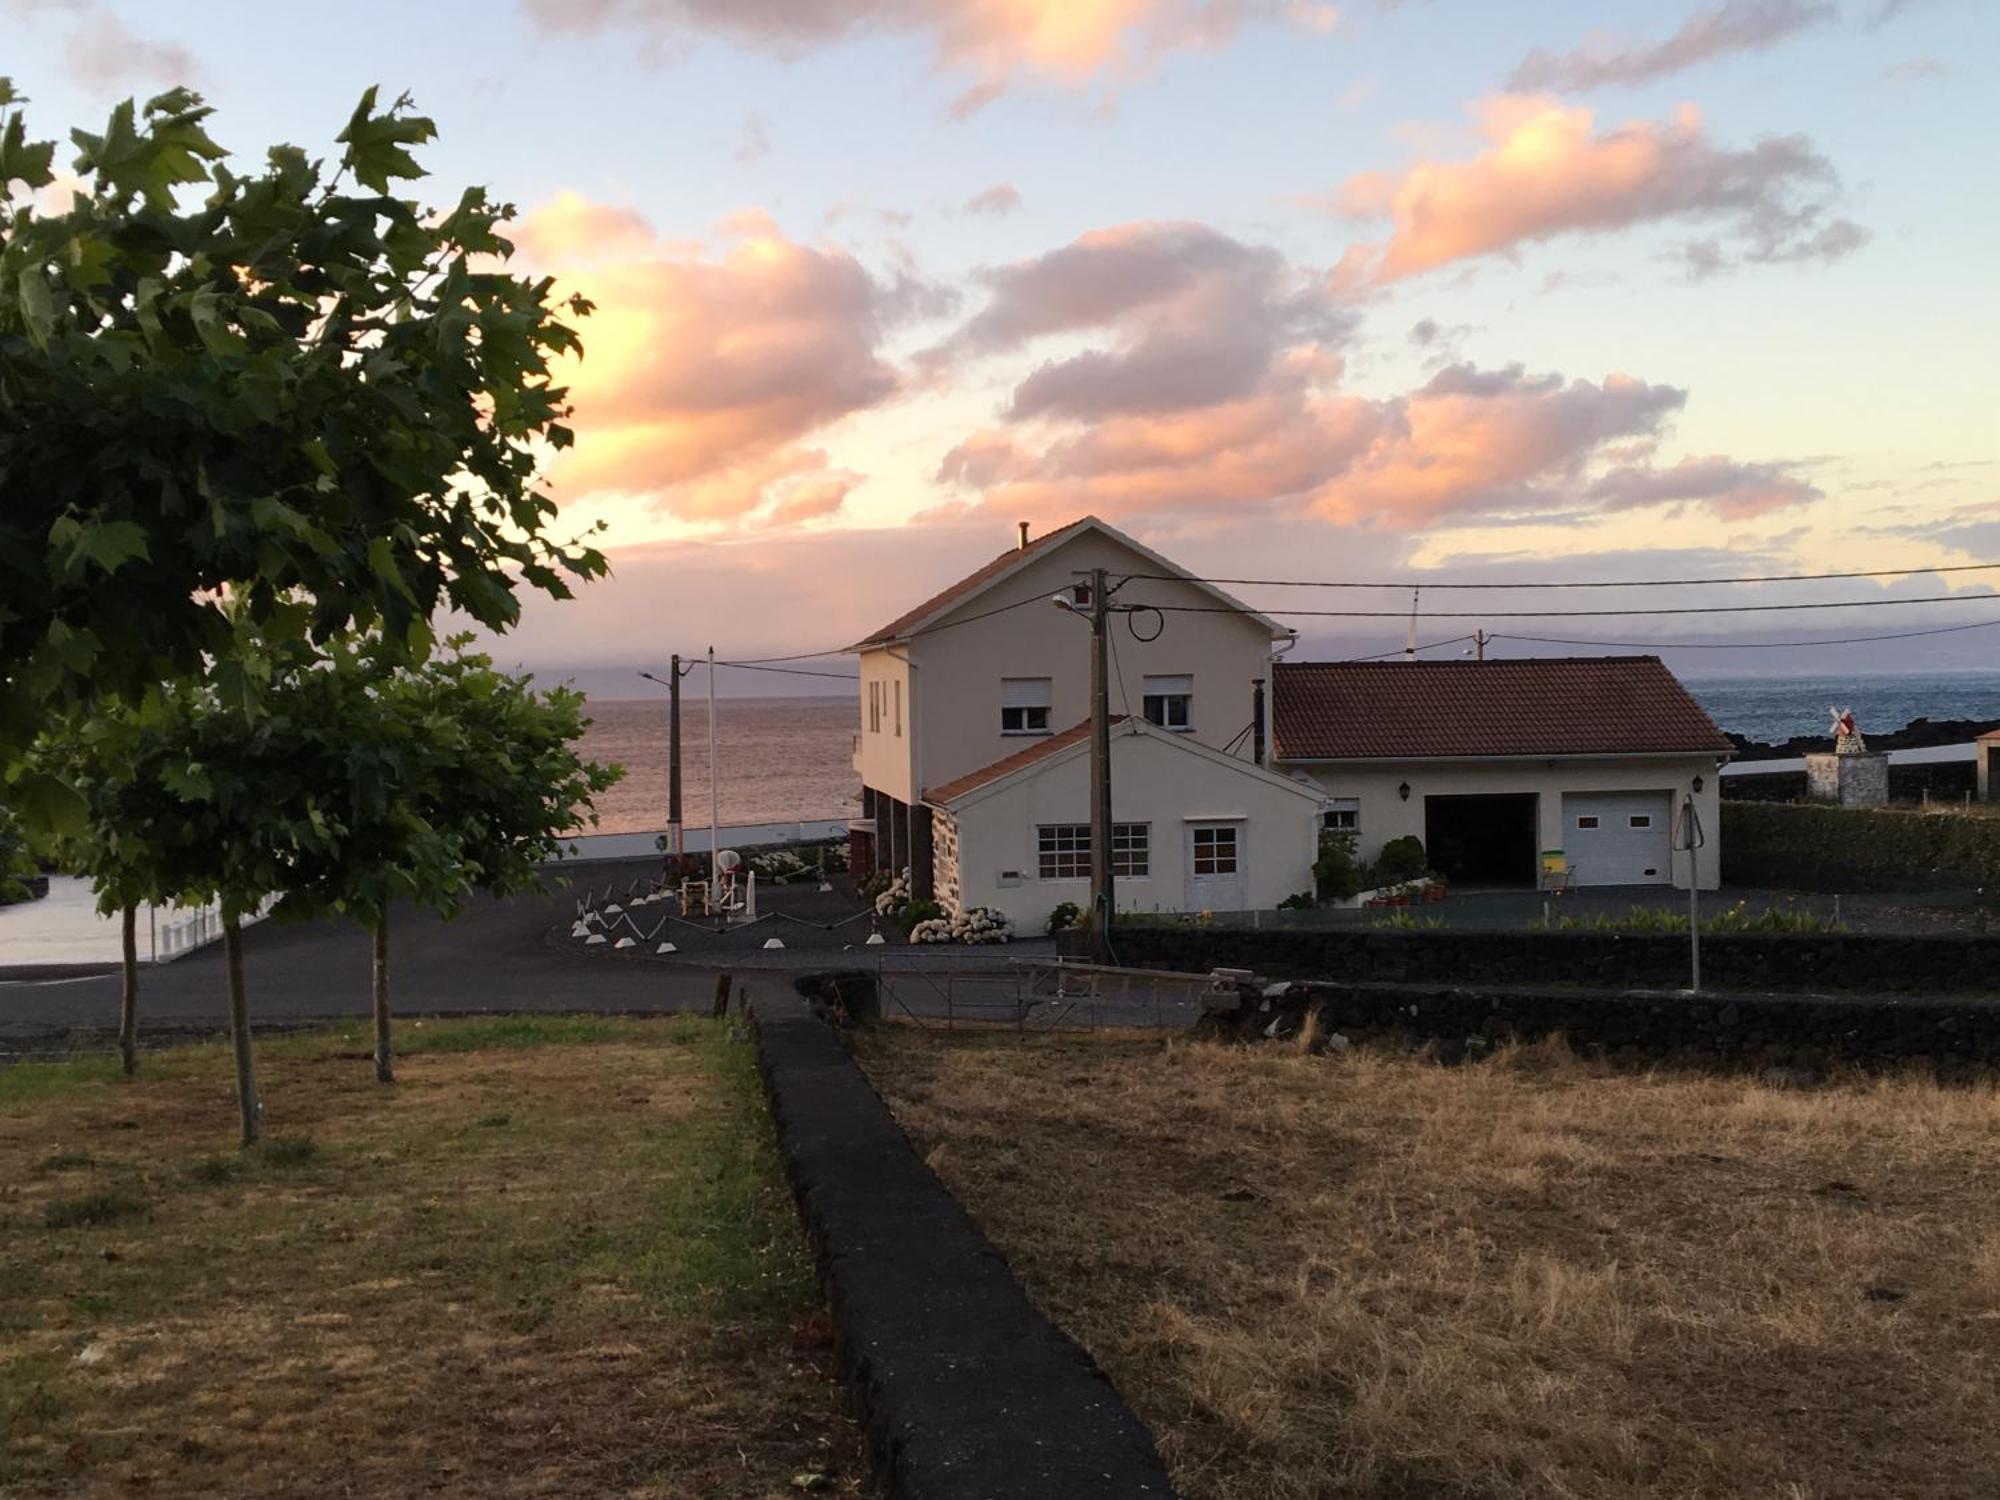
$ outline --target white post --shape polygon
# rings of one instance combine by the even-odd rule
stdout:
[[[712,645],[707,649],[710,830],[710,905],[713,910],[721,901],[721,875],[719,865],[719,820],[717,730],[715,683],[715,653]]]
[[[1687,870],[1689,881],[1690,951],[1691,974],[1690,991],[1698,995],[1701,991],[1698,850],[1702,841],[1692,796],[1685,799],[1683,819],[1683,840],[1687,853]]]

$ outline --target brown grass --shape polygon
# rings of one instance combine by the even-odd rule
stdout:
[[[947,1035],[891,1028],[865,1040],[864,1062],[904,1123],[1054,1318],[1093,1352],[1157,1434],[1178,1482],[1196,1500],[1352,1495],[1430,1497],[1981,1496],[2000,1494],[2000,1091],[1902,1078],[1853,1079],[1806,1091],[1773,1090],[1748,1077],[1610,1071],[1547,1043],[1456,1070],[1370,1047],[1324,1057],[1153,1039]]]
[[[859,1487],[863,1456],[832,1379],[827,1327],[772,1156],[748,1049],[708,1022],[512,1022],[409,1026],[394,1088],[378,1086],[355,1038],[286,1039],[260,1047],[271,1142],[237,1153],[226,1050],[202,1047],[146,1058],[139,1080],[120,1083],[95,1064],[0,1069],[0,1495],[763,1496],[794,1494],[793,1476],[822,1469],[835,1493]]]

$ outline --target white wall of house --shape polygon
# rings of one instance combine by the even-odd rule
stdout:
[[[878,648],[860,654],[860,723],[854,766],[864,784],[906,803],[916,803],[913,774],[917,734],[914,678],[902,648]]]
[[[916,636],[905,644],[861,653],[861,734],[855,764],[865,783],[905,801],[1035,744],[1040,735],[1002,733],[1003,680],[1048,678],[1048,733],[1060,733],[1089,715],[1089,623],[1045,601],[1077,581],[1077,572],[1101,565],[1118,574],[1162,571],[1158,565],[1109,536],[1087,532],[1032,557],[1017,574],[969,598],[935,624],[963,620],[1020,600],[1036,601],[998,615]],[[1141,715],[1147,676],[1192,678],[1191,738],[1221,749],[1251,725],[1253,679],[1269,676],[1270,628],[1238,614],[1169,613],[1114,618],[1115,665],[1110,686],[1112,713]],[[1127,584],[1117,602],[1217,607],[1217,596],[1191,583],[1147,580]],[[904,707],[903,735],[895,736],[888,718],[871,730],[871,682],[892,697],[900,681]],[[1136,640],[1127,618],[1144,634],[1161,633],[1151,642]]]
[[[1115,894],[1120,911],[1224,909],[1214,875],[1196,878],[1189,862],[1194,829],[1228,829],[1236,847],[1242,908],[1271,908],[1286,896],[1309,888],[1317,844],[1318,794],[1237,760],[1191,751],[1154,732],[1113,732],[1113,821],[1147,826],[1147,876],[1116,876]],[[1041,828],[1090,823],[1089,758],[1087,745],[959,799],[949,811],[958,897],[964,906],[990,905],[1005,911],[1023,934],[1039,931],[1060,901],[1089,905],[1088,873],[1045,879],[1041,873]]]
[[[1565,795],[1625,792],[1670,794],[1668,805],[1677,812],[1685,795],[1692,793],[1708,841],[1695,858],[1700,889],[1715,889],[1720,883],[1719,775],[1715,756],[1556,759],[1426,760],[1308,763],[1280,767],[1306,771],[1328,797],[1358,799],[1357,857],[1373,860],[1387,841],[1407,835],[1426,838],[1426,796],[1529,793],[1538,795],[1537,851],[1562,849],[1574,863],[1582,844],[1565,817]],[[1674,849],[1670,854],[1671,885],[1686,890],[1689,880],[1686,854]],[[1399,793],[1403,782],[1412,788],[1407,801]],[[1695,777],[1703,781],[1701,792],[1692,792]],[[1584,883],[1593,880],[1592,870],[1581,871]]]

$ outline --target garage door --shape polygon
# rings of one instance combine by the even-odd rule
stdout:
[[[1664,884],[1671,882],[1670,858],[1672,818],[1669,792],[1619,792],[1615,793],[1574,793],[1564,795],[1565,853],[1576,884],[1590,886]]]

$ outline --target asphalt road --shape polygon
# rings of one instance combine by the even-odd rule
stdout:
[[[676,966],[603,963],[551,945],[544,938],[559,923],[565,932],[573,914],[573,894],[552,886],[543,893],[502,901],[482,899],[451,922],[406,909],[391,914],[391,1000],[399,1014],[493,1011],[673,1011],[711,1003],[713,972]],[[351,925],[265,921],[244,933],[245,975],[253,1021],[290,1022],[369,1013],[370,935]],[[0,1037],[22,1038],[117,1025],[119,982],[115,968],[0,972]],[[218,942],[181,960],[141,970],[140,1024],[178,1029],[227,1024],[223,947]],[[640,865],[567,866],[564,873],[577,883],[631,880]]]

